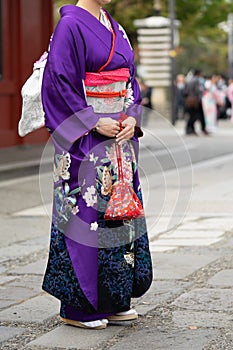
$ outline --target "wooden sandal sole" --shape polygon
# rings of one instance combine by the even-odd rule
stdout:
[[[96,330],[105,329],[107,326],[107,324],[103,324],[99,326],[94,327],[90,327],[86,325],[81,322],[74,320],[68,319],[61,317],[60,318],[64,323],[74,326],[81,328],[87,329],[91,329]]]
[[[117,315],[113,315],[106,318],[110,321],[125,321],[136,320],[138,317],[138,315],[133,314],[131,315],[121,315],[123,316]]]

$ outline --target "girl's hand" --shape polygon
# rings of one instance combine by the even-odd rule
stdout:
[[[131,139],[134,135],[136,122],[135,118],[131,117],[127,117],[122,123],[123,130],[118,133],[116,137],[117,142],[121,144],[122,143],[127,140]]]
[[[96,126],[95,127],[95,131],[96,131],[102,135],[109,137],[116,137],[120,130],[119,122],[115,120],[110,117],[105,117],[107,118],[100,118]]]

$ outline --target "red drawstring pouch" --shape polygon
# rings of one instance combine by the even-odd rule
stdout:
[[[118,180],[113,186],[112,193],[109,201],[107,205],[106,211],[104,217],[105,220],[129,220],[144,217],[144,211],[140,201],[133,189],[128,182],[125,182],[123,177],[122,164],[121,147],[119,144],[115,144],[116,148],[117,159],[118,165]]]

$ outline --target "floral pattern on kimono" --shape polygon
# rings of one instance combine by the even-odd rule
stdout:
[[[117,169],[113,146],[115,140],[92,131],[100,117],[109,117],[109,114],[96,114],[92,106],[87,104],[83,83],[87,72],[96,72],[108,59],[112,41],[112,33],[86,10],[73,5],[68,5],[61,8],[61,18],[55,30],[43,78],[42,95],[46,126],[50,131],[55,150],[53,223],[51,230],[51,243],[48,263],[42,288],[64,302],[86,312],[107,311],[115,312],[128,309],[131,297],[143,294],[150,286],[152,279],[152,268],[145,219],[141,218],[128,222],[108,222],[104,220],[104,214],[110,191],[101,190],[103,173],[105,173],[105,184],[107,189],[111,179],[112,186],[117,179]],[[140,91],[136,79],[133,53],[124,33],[110,15],[108,15],[116,35],[115,50],[111,61],[105,70],[113,70],[121,68],[129,68],[130,78],[127,84],[127,95],[125,101],[125,113],[137,119],[137,127],[131,142],[127,142],[123,148],[125,176],[141,200],[142,199],[136,159],[138,154],[138,138],[140,134]],[[121,113],[112,113],[111,118],[118,120]],[[90,245],[85,242],[90,239]]]
[[[57,211],[56,220],[58,227],[53,225],[52,229],[49,261],[43,285],[43,289],[55,296],[67,304],[75,307],[80,310],[84,309],[88,312],[93,312],[93,306],[83,297],[83,293],[75,274],[69,254],[64,241],[64,236],[60,230],[67,222],[76,207],[76,200],[75,195],[81,197],[83,191],[83,196],[87,206],[94,205],[97,200],[98,193],[98,222],[91,223],[91,230],[96,231],[98,228],[98,240],[99,244],[98,255],[98,312],[105,312],[127,310],[132,295],[136,297],[142,295],[151,283],[151,262],[144,218],[138,219],[131,221],[124,221],[106,222],[104,219],[105,208],[110,195],[103,196],[101,192],[102,178],[105,167],[108,167],[112,180],[113,185],[118,179],[118,172],[115,143],[114,142],[109,145],[105,146],[105,158],[101,158],[93,153],[89,154],[87,158],[96,170],[96,188],[93,186],[85,187],[86,189],[82,191],[80,187],[70,192],[68,184],[64,181],[64,189],[59,185],[55,189],[55,206]],[[133,178],[138,172],[133,146],[130,142],[126,142],[122,148],[122,155],[123,173],[127,181],[132,184]],[[139,187],[137,194],[140,200],[142,201],[141,191]],[[77,299],[74,297],[77,293],[81,296]]]

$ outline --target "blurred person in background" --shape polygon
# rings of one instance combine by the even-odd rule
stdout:
[[[198,135],[195,129],[195,123],[198,119],[200,122],[202,131],[205,135],[209,134],[206,128],[205,120],[202,105],[202,97],[204,89],[204,79],[201,70],[195,70],[192,78],[186,82],[184,90],[184,97],[185,111],[189,115],[186,126],[186,135],[193,135],[198,136]]]
[[[147,85],[142,78],[138,78],[139,85],[141,94],[142,101],[141,103],[144,108],[143,107],[142,114],[142,120],[143,126],[146,126],[148,123],[148,119],[150,118],[152,106],[151,98],[152,94],[152,88]]]
[[[217,119],[226,119],[228,118],[227,114],[227,110],[229,102],[227,96],[226,92],[227,90],[227,83],[225,78],[224,75],[220,74],[219,73],[216,77],[217,96],[217,101],[216,99],[217,105]]]
[[[230,109],[231,113],[230,118],[231,116],[231,121],[233,124],[233,79],[231,79],[230,78],[229,83],[227,90],[227,96],[231,105],[231,108]]]
[[[185,78],[183,74],[178,74],[175,81],[175,120],[184,119],[184,92],[185,82]]]
[[[206,125],[206,129],[210,132],[216,132],[217,126],[217,95],[216,76],[212,76],[211,78],[206,80],[205,83],[205,89],[203,93],[202,99],[202,103],[205,120]]]

